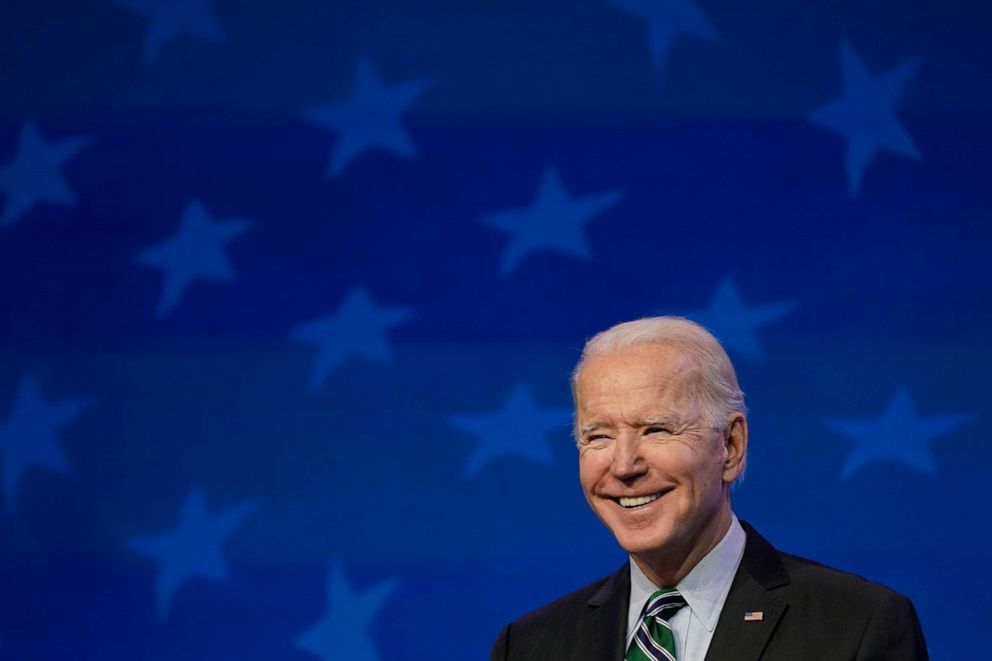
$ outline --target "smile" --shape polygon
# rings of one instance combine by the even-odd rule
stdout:
[[[633,508],[643,506],[655,501],[663,495],[663,493],[658,493],[650,495],[635,497],[620,497],[615,499],[623,508]]]

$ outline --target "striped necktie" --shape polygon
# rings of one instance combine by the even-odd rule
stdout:
[[[640,624],[626,654],[626,661],[676,661],[675,639],[668,621],[680,608],[687,604],[684,598],[675,588],[655,592],[646,603]]]

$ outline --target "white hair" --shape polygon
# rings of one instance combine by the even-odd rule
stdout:
[[[693,359],[702,383],[701,402],[702,411],[707,423],[721,429],[725,428],[728,417],[733,413],[746,414],[744,395],[738,384],[734,368],[727,354],[716,338],[700,324],[681,317],[668,316],[644,318],[618,324],[592,337],[585,345],[580,359],[573,372],[572,379],[572,389],[574,398],[577,377],[586,358],[597,355],[612,354],[636,346],[656,344],[671,345],[684,350]]]

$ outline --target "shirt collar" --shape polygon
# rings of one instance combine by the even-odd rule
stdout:
[[[679,583],[676,587],[686,600],[688,607],[709,632],[714,630],[727,595],[743,554],[746,535],[736,516],[732,515],[731,525],[721,540]],[[631,557],[630,561],[631,585],[628,631],[637,628],[644,605],[653,593],[658,590]]]

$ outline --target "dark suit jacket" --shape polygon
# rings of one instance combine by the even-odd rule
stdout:
[[[928,659],[923,633],[911,602],[905,597],[879,584],[777,551],[748,524],[742,523],[747,535],[744,554],[725,603],[706,656],[706,661],[916,661]],[[492,652],[491,661],[623,661],[630,587],[629,569],[626,564],[613,575],[589,585],[513,622],[502,631]],[[760,621],[744,621],[744,612],[759,611],[764,615]]]

